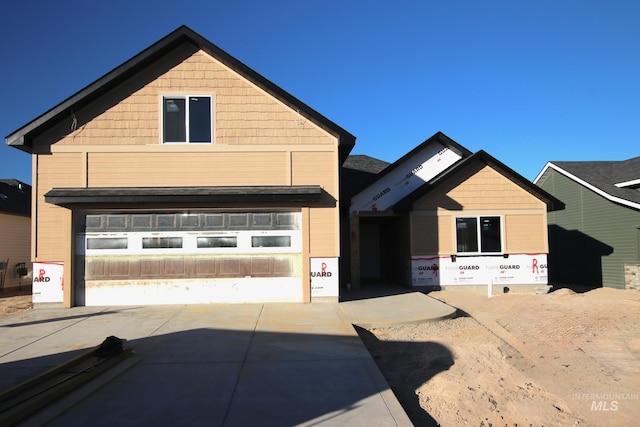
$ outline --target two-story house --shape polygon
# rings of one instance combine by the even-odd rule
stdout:
[[[33,210],[32,262],[59,263],[63,266],[62,286],[53,293],[65,306],[227,302],[306,302],[338,299],[338,262],[340,257],[339,170],[355,143],[355,137],[188,28],[183,26],[6,137],[6,144],[32,154],[34,199]],[[313,287],[313,276],[323,285]]]

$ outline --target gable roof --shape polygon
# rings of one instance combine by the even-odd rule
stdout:
[[[31,213],[31,186],[15,179],[0,179],[0,212],[30,217]]]
[[[399,200],[413,192],[426,181],[430,180],[460,160],[469,156],[471,152],[445,135],[441,132],[437,132],[383,170],[368,182],[362,181],[363,185],[359,188],[354,189],[351,199],[350,211],[355,212],[364,212],[385,211],[389,209]]]
[[[356,137],[242,63],[189,28],[183,25],[171,33],[119,66],[20,128],[6,136],[6,143],[23,151],[31,153],[32,139],[57,123],[63,118],[69,117],[71,111],[76,110],[125,82],[129,78],[145,68],[158,62],[181,46],[188,44],[205,52],[280,101],[331,134],[338,138],[341,163],[345,160],[355,144]]]
[[[471,155],[473,153],[444,134],[440,130],[433,135],[414,148],[385,169],[377,178],[381,178],[404,164],[406,160],[411,158],[426,146],[433,143],[439,143],[460,155],[463,159]]]
[[[550,171],[554,170],[581,185],[595,192],[610,201],[636,209],[640,209],[640,156],[622,161],[558,161],[548,162],[533,182],[540,186],[550,175]]]
[[[459,173],[474,167],[479,163],[489,166],[518,186],[543,202],[547,205],[547,211],[561,210],[565,208],[564,203],[540,188],[483,150],[480,150],[474,154],[461,160],[453,166],[431,180],[403,199],[396,203],[393,207],[394,212],[406,212],[412,209],[413,203],[426,195],[432,190],[443,183],[451,179]]]

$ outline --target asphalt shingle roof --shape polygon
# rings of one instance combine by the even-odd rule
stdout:
[[[349,155],[342,166],[341,173],[341,184],[342,198],[349,199],[375,180],[379,174],[388,167],[391,163],[365,155]]]
[[[632,188],[628,187],[624,188],[618,187],[615,184],[629,181],[640,180],[640,156],[622,161],[555,161],[549,162],[557,167],[594,187],[614,197],[636,203],[640,203],[640,190],[637,188]]]
[[[0,212],[24,216],[30,216],[31,212],[31,186],[14,179],[0,179]]]

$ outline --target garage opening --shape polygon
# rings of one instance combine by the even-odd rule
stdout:
[[[76,305],[182,304],[221,302],[302,302],[302,268],[301,213],[297,211],[256,211],[190,212],[102,212],[78,214],[76,218]]]

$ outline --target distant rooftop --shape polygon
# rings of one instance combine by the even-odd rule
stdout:
[[[0,212],[24,216],[31,216],[31,186],[15,179],[0,179]]]
[[[558,169],[570,175],[600,191],[616,199],[630,202],[636,206],[640,201],[640,156],[621,161],[552,161],[548,163],[555,165],[554,169]],[[544,179],[543,175],[540,180]]]

